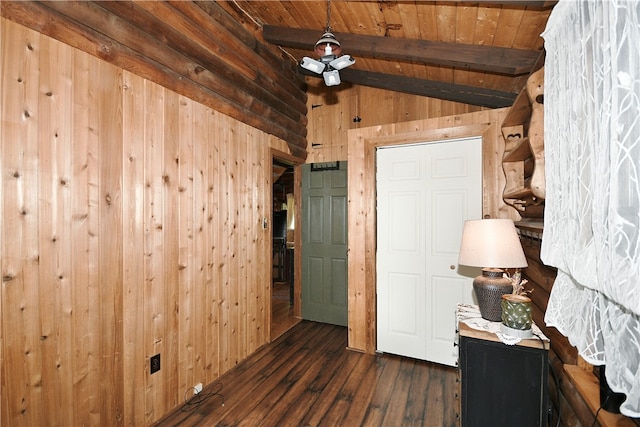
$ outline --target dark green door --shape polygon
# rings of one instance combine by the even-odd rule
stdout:
[[[303,203],[302,210],[303,221],[302,238],[302,315],[304,319],[346,326],[347,322],[347,162],[339,162],[339,170],[326,170],[312,171],[309,164],[303,165],[302,192]]]

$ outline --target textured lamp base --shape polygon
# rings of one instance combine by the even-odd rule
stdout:
[[[513,287],[510,280],[503,277],[503,271],[499,269],[494,269],[486,268],[482,270],[482,276],[477,276],[473,282],[473,286],[478,302],[479,308],[482,318],[494,322],[498,322],[502,320],[501,300],[503,295],[512,293]]]

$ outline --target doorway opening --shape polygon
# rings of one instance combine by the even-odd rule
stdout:
[[[297,191],[296,165],[288,161],[274,157],[272,171],[272,207],[271,228],[272,232],[271,303],[271,331],[270,336],[272,341],[287,331],[300,321],[298,304],[295,289],[295,270],[296,248],[300,246],[296,241],[296,222],[297,216],[296,212],[298,204],[296,197]]]

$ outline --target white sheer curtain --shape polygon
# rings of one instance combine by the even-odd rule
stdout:
[[[544,108],[546,181],[547,185],[544,235],[541,254],[544,263],[558,267],[558,275],[551,294],[545,321],[566,335],[586,360],[595,365],[606,364],[607,380],[614,391],[623,392],[628,396],[621,408],[621,413],[635,417],[640,416],[640,1],[562,1],[555,6],[543,35],[546,47]]]

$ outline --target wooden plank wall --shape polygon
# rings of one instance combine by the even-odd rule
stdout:
[[[476,112],[484,110],[484,108],[476,106],[420,96],[406,94],[363,86],[357,86],[346,83],[327,89],[320,78],[306,77],[309,89],[307,102],[308,112],[308,131],[307,135],[308,145],[308,153],[307,162],[323,162],[341,160],[347,160],[348,152],[348,131],[375,126]]]
[[[492,217],[520,219],[516,211],[504,204],[501,195],[506,182],[500,161],[505,148],[499,128],[509,109],[487,110],[481,107],[360,86],[341,85],[327,90],[319,79],[308,76],[308,151],[307,162],[319,162],[349,160],[349,279],[348,291],[349,305],[349,348],[372,353],[375,349],[375,195],[372,184],[374,165],[368,163],[366,151],[372,144],[391,145],[458,136],[483,135],[484,178],[483,187],[483,213]],[[364,143],[378,138],[377,142]]]
[[[0,17],[1,53],[0,174],[0,266],[2,273],[0,309],[0,423],[4,426],[69,425],[148,425],[182,403],[185,394],[199,381],[207,385],[269,340],[269,278],[270,229],[262,230],[262,219],[271,209],[271,148],[288,153],[287,143],[115,66]],[[161,354],[161,370],[150,376],[149,357]]]
[[[354,349],[371,353],[376,350],[375,281],[375,147],[416,143],[464,137],[481,136],[483,140],[483,217],[520,219],[517,212],[504,204],[501,196],[505,181],[500,161],[504,150],[500,125],[509,109],[497,109],[471,113],[356,129],[348,132],[349,210],[349,264],[348,279],[349,317],[349,346]]]

